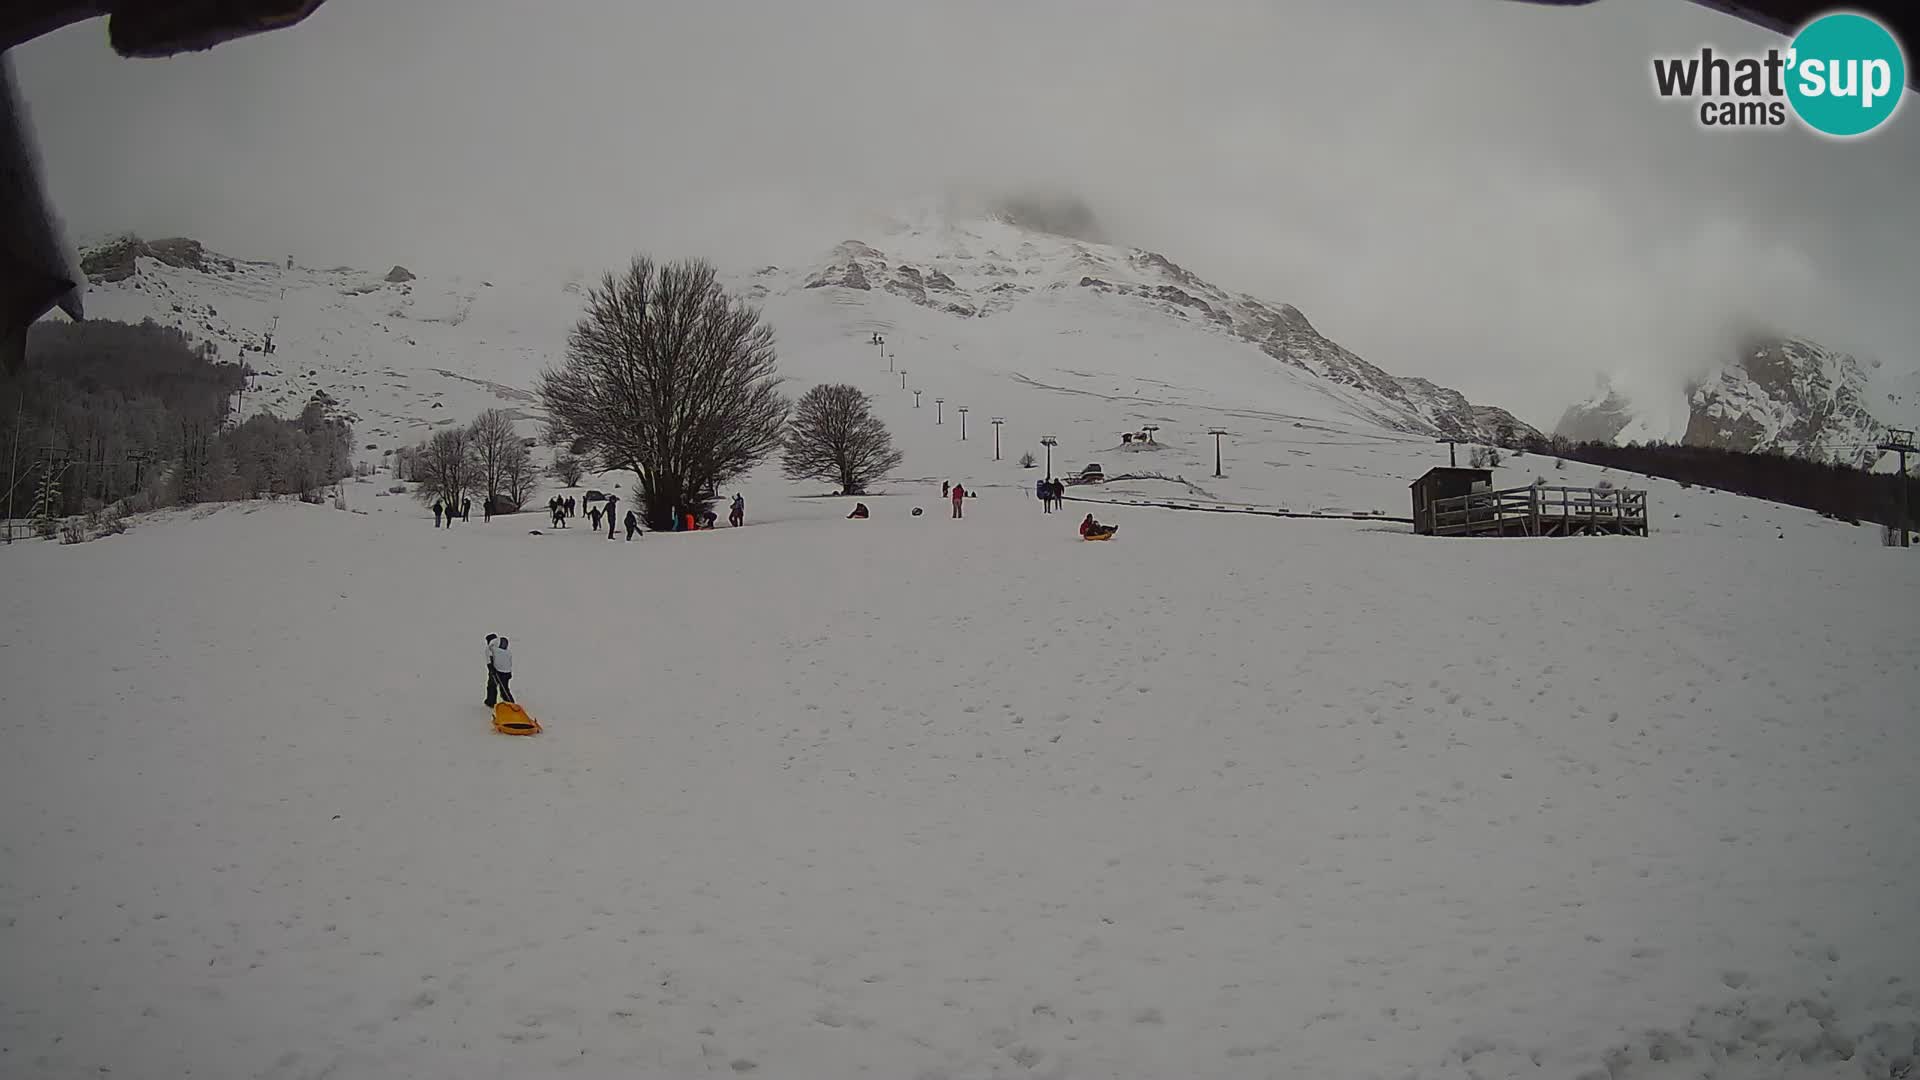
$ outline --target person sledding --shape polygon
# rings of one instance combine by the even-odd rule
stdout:
[[[1110,538],[1117,530],[1117,526],[1102,524],[1096,521],[1093,515],[1089,513],[1079,526],[1080,535],[1086,540],[1104,540]]]
[[[853,510],[847,515],[848,519],[867,519],[869,516],[869,511],[866,505],[863,503],[857,503]]]

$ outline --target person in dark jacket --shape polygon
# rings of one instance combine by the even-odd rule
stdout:
[[[464,523],[470,521],[471,498],[463,498],[461,506],[461,519]]]
[[[730,508],[729,520],[732,527],[739,527],[743,525],[744,519],[744,501],[740,493],[735,493]]]
[[[569,495],[565,498],[564,505],[566,514],[570,517],[575,515],[576,511],[576,502],[574,497]]]
[[[593,529],[597,531],[600,524],[601,511],[599,507],[594,506],[589,508],[590,523]]]
[[[443,504],[437,501],[432,504],[432,508],[435,519],[436,529],[442,526]]]
[[[869,513],[868,509],[864,503],[857,503],[855,507],[848,515],[848,519],[865,519],[869,517]]]
[[[952,503],[952,517],[958,519],[962,517],[963,501],[967,494],[963,486],[957,483],[952,485],[950,496]]]
[[[609,540],[613,539],[615,534],[617,497],[610,493],[607,497],[605,511],[605,517],[608,531],[607,536]]]
[[[629,542],[637,535],[641,534],[640,522],[636,511],[630,509],[626,514],[625,519],[626,538]]]

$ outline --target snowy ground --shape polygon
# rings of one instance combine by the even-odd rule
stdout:
[[[1884,1077],[1905,1075],[1920,1036],[1920,812],[1912,630],[1920,572],[1844,526],[1698,490],[1665,499],[1687,528],[1642,540],[1430,541],[1391,526],[1100,508],[1123,528],[1114,544],[1078,543],[1067,515],[1043,516],[1013,471],[951,522],[930,483],[871,500],[873,521],[845,522],[846,502],[749,491],[750,528],[610,543],[581,529],[534,537],[527,517],[436,532],[414,504],[348,485],[357,513],[286,504],[173,515],[88,545],[14,544],[0,640],[0,1075],[27,1077],[994,1077]],[[519,696],[548,727],[536,740],[493,735],[482,706],[481,636],[490,630],[515,638]]]

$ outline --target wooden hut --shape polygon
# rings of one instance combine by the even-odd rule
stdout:
[[[1478,486],[1483,489],[1491,487],[1492,471],[1486,468],[1434,467],[1411,484],[1414,530],[1417,534],[1434,535],[1434,522],[1433,507],[1436,500],[1469,495]]]

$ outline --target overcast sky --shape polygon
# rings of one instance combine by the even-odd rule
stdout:
[[[1084,197],[1117,241],[1156,249],[1222,286],[1296,304],[1327,335],[1395,374],[1424,375],[1547,426],[1606,369],[1649,396],[1725,346],[1732,328],[1757,317],[1902,369],[1920,367],[1920,115],[1911,92],[1889,128],[1852,144],[1775,131],[1707,134],[1687,106],[1653,98],[1650,55],[1767,46],[1766,32],[1677,0],[1614,0],[1567,11],[1482,0],[1192,0],[979,0],[939,3],[916,0],[330,0],[300,26],[162,62],[114,58],[97,19],[15,50],[55,199],[75,240],[122,229],[193,236],[229,254],[493,275],[513,267],[599,270],[635,251],[706,255],[726,265],[807,261],[847,234],[852,215],[958,185],[1035,186]]]

